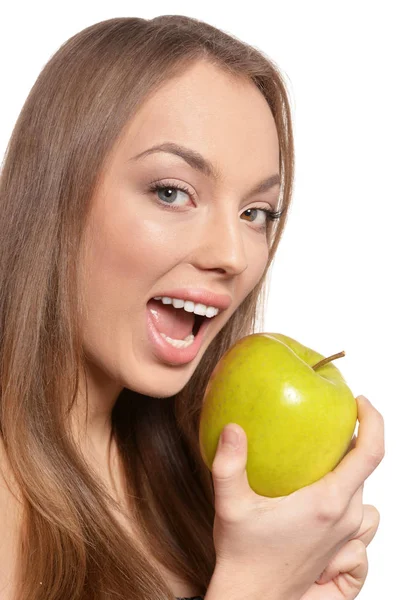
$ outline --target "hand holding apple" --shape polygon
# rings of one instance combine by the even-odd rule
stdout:
[[[352,448],[343,458],[332,473],[328,473],[319,480],[286,496],[271,498],[259,495],[252,490],[247,478],[248,439],[244,430],[239,424],[229,423],[223,429],[212,464],[215,515],[213,529],[216,564],[206,595],[207,600],[216,600],[222,596],[237,600],[243,597],[272,597],[276,600],[292,598],[307,600],[333,600],[338,592],[346,600],[352,600],[358,593],[356,587],[346,588],[345,595],[335,587],[335,582],[346,578],[334,576],[337,568],[353,572],[352,558],[353,544],[348,545],[350,540],[360,540],[366,545],[378,526],[378,513],[374,507],[363,504],[363,484],[384,457],[384,425],[382,416],[365,397],[359,396],[356,400],[358,410],[359,426],[358,436],[351,444]],[[224,433],[237,434],[238,445],[234,447],[224,441]],[[358,579],[357,588],[362,584],[365,575],[357,571],[353,574]],[[321,585],[315,583],[323,572]],[[333,576],[335,581],[325,582]]]
[[[227,423],[237,423],[245,430],[248,442],[247,474],[250,487],[259,495],[270,497],[285,496],[316,481],[335,468],[348,450],[357,420],[357,408],[356,401],[340,372],[331,361],[344,353],[324,359],[322,355],[306,347],[289,337],[281,334],[260,333],[244,337],[226,352],[216,366],[206,388],[200,420],[200,446],[202,457],[211,471],[220,434]]]

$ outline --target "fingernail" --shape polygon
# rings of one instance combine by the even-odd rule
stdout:
[[[222,442],[223,446],[229,447],[234,450],[238,448],[239,446],[239,436],[237,432],[232,428],[225,428],[222,433]]]

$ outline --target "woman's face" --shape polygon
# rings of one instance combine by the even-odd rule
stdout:
[[[261,182],[279,173],[279,147],[276,127],[269,107],[259,90],[250,82],[234,80],[207,63],[199,62],[179,78],[171,79],[147,101],[134,116],[122,138],[115,146],[103,174],[101,190],[94,198],[90,217],[85,260],[84,293],[87,311],[83,319],[84,346],[90,372],[117,395],[125,387],[149,396],[164,397],[174,395],[185,386],[210,343],[261,278],[268,260],[268,243],[264,227],[268,216],[260,209],[276,210],[280,188],[275,183],[269,190],[248,195]],[[174,331],[177,337],[193,317],[179,309],[174,310],[150,299],[166,295],[177,288],[185,290],[202,289],[227,296],[226,308],[212,319],[205,318],[208,325],[198,348],[181,351],[172,349],[162,337],[163,348],[155,341],[149,330],[148,320],[151,314],[161,330],[173,328],[172,317],[177,319]],[[178,155],[163,151],[137,156],[154,146],[166,143],[179,145],[199,153],[219,174],[219,178],[195,168]],[[155,181],[166,189],[150,190]],[[184,186],[188,191],[175,190],[172,186]]]

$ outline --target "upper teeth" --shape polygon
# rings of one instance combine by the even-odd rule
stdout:
[[[198,315],[205,316],[211,318],[215,316],[219,313],[219,309],[212,306],[207,306],[203,304],[199,303],[195,303],[191,301],[185,301],[181,299],[166,297],[155,297],[154,300],[161,300],[163,304],[172,304],[176,308],[182,308],[188,312],[193,312]]]

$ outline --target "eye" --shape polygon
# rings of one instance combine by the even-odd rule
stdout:
[[[279,219],[282,215],[283,211],[274,211],[270,209],[267,209],[262,206],[256,206],[249,209],[245,210],[243,214],[256,212],[256,211],[264,213],[265,217],[263,223],[259,227],[262,231],[266,229],[269,221],[274,221]]]
[[[154,183],[150,186],[149,191],[157,194],[157,200],[164,204],[173,209],[178,208],[178,206],[175,207],[176,190],[183,192],[191,197],[192,193],[186,185],[182,184],[175,184],[177,183],[170,184],[166,182],[162,184],[158,183]],[[166,200],[160,198],[157,192],[162,192],[166,196]]]
[[[183,205],[175,205],[176,196],[176,192],[183,192],[190,197],[194,195],[188,187],[183,184],[178,183],[166,182],[160,183],[154,182],[149,186],[149,191],[157,195],[157,201],[166,208],[169,208],[173,210],[178,210]],[[283,210],[277,211],[272,211],[274,210],[264,208],[264,206],[256,206],[246,210],[241,214],[245,215],[253,212],[264,213],[265,217],[256,228],[258,231],[263,232],[267,229],[268,222],[278,220],[282,215],[284,211]],[[161,192],[166,196],[166,200],[159,197],[159,192]],[[254,219],[249,221],[254,223]]]

